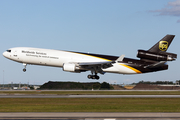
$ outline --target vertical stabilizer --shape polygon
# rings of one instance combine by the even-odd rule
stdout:
[[[165,37],[161,39],[161,40],[148,50],[148,52],[152,52],[157,53],[162,52],[166,52],[172,41],[175,36],[176,35],[166,35]]]

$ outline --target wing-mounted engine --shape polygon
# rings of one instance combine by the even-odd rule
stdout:
[[[78,73],[83,72],[85,71],[83,70],[79,70],[81,69],[77,68],[76,64],[72,63],[66,63],[64,64],[63,65],[63,71],[72,72]]]
[[[75,72],[76,65],[74,64],[65,63],[63,66],[63,71],[74,72]]]
[[[137,57],[143,59],[157,61],[172,61],[176,60],[177,56],[177,54],[165,52],[158,52],[160,53],[151,52],[143,50],[138,50],[138,52]]]

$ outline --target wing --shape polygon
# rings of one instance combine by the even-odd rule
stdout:
[[[104,74],[105,72],[101,69],[105,69],[113,66],[112,63],[114,62],[110,61],[106,61],[102,62],[81,62],[76,64],[78,65],[80,69],[84,69],[94,71],[96,73]]]
[[[102,74],[106,73],[101,69],[105,69],[114,66],[111,64],[118,62],[119,61],[123,61],[125,55],[121,55],[116,61],[110,61],[96,62],[81,62],[76,64],[78,65],[80,69],[84,69],[93,71],[93,72]]]
[[[87,70],[89,70],[96,73],[104,74],[105,72],[102,70],[113,66],[114,63],[121,61],[123,61],[125,55],[121,55],[117,60],[113,61],[109,61],[95,62],[79,62],[75,63],[77,67],[81,70],[89,71]]]

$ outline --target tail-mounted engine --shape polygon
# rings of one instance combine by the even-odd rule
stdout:
[[[162,52],[156,53],[143,50],[138,50],[138,52],[137,57],[143,59],[151,60],[156,61],[171,61],[176,60],[177,56],[177,54],[172,53]]]

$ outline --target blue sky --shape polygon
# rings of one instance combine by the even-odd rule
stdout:
[[[33,47],[53,49],[86,52],[120,56],[123,53],[127,57],[136,58],[137,50],[140,49],[148,49],[167,34],[174,34],[176,36],[167,52],[173,52],[179,55],[180,50],[178,50],[180,43],[180,0],[15,0],[1,0],[0,3],[0,53],[3,53],[6,49],[14,47]],[[87,79],[87,75],[91,72],[80,73],[82,74],[76,73],[63,72],[61,68],[47,67],[31,65],[27,66],[27,71],[25,74],[22,70],[24,65],[9,60],[0,55],[0,84],[3,84],[3,69],[4,71],[4,83],[11,83],[9,82],[19,83],[42,84],[49,81],[67,81],[90,82],[96,82],[96,80],[91,80]],[[153,73],[134,75],[126,75],[105,73],[105,75],[100,75],[101,78],[98,82],[120,83],[118,84],[126,83],[126,84],[143,80],[148,81],[168,80],[173,81],[180,79],[179,70],[180,72],[180,61],[178,58],[177,60],[169,63],[169,70]]]

